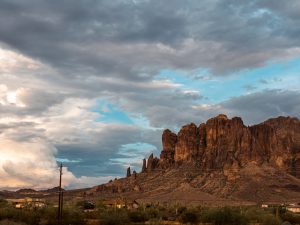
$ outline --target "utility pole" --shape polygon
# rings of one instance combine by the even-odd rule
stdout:
[[[59,191],[58,189],[59,195],[58,206],[57,219],[59,224],[61,224],[62,218],[63,202],[63,192],[61,187],[62,181],[62,168],[63,166],[61,162],[59,172],[60,172],[59,183]]]

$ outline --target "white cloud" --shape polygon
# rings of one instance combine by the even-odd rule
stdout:
[[[1,138],[0,144],[1,148],[0,155],[0,165],[1,189],[16,189],[25,187],[42,189],[43,188],[53,187],[57,186],[58,170],[54,155],[58,151],[52,145],[39,139],[32,140],[29,142],[18,142]],[[75,178],[73,174],[66,169],[64,171],[64,185],[70,184]]]
[[[11,50],[0,48],[0,73],[4,74],[5,73],[12,73],[12,72],[20,70],[20,69],[29,71],[37,69],[41,67],[41,63],[31,58],[24,55]]]
[[[1,184],[0,189],[15,190],[22,188],[26,188],[45,189],[58,186],[59,176],[59,169],[54,156],[57,152],[56,148],[50,144],[38,139],[30,142],[17,142],[10,140],[1,139],[0,143],[1,147],[0,156],[0,170]],[[63,174],[62,185],[66,188],[81,188],[94,186],[108,181],[116,177],[111,176],[95,177],[82,176],[77,178],[65,167],[63,169]]]
[[[196,74],[194,78],[201,80],[218,80],[218,76],[246,69],[261,67],[271,60],[281,61],[299,56],[299,36],[297,7],[292,7],[278,1],[258,1],[254,3],[230,1],[234,4],[226,4],[222,1],[198,1],[190,0],[187,4],[179,0],[172,2],[151,0],[143,1],[101,1],[96,3],[88,0],[84,4],[78,1],[70,6],[68,2],[61,3],[57,1],[22,3],[15,1],[0,3],[0,135],[4,145],[0,145],[1,165],[0,187],[16,186],[41,187],[40,181],[47,181],[51,185],[56,185],[56,180],[51,173],[56,174],[55,154],[62,154],[76,174],[86,169],[84,176],[77,178],[70,172],[66,171],[66,184],[73,187],[100,182],[108,178],[99,177],[99,171],[109,174],[123,173],[117,168],[107,170],[110,159],[115,157],[121,147],[127,144],[138,142],[144,142],[160,148],[160,129],[164,127],[175,128],[190,122],[202,122],[220,112],[232,115],[243,115],[251,122],[281,113],[299,115],[298,107],[294,106],[298,96],[297,82],[287,81],[295,85],[290,88],[296,92],[265,92],[244,96],[238,96],[227,101],[215,104],[201,104],[202,91],[194,87],[169,80],[155,80],[160,70],[179,70],[187,76],[191,71],[205,71],[204,74]],[[104,99],[131,117],[134,124],[100,123],[101,115],[95,109],[98,100]],[[103,107],[102,112],[109,114],[109,107]],[[114,9],[116,15],[105,13]],[[94,174],[88,178],[85,174]]]

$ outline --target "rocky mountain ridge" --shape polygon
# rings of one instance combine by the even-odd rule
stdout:
[[[162,132],[162,149],[159,159],[151,154],[147,160],[144,159],[141,173],[135,173],[133,177],[127,170],[127,178],[117,180],[94,188],[91,193],[113,194],[117,193],[138,198],[142,198],[174,200],[170,195],[181,195],[189,191],[193,199],[205,197],[212,200],[223,199],[241,201],[281,200],[285,199],[300,199],[300,122],[298,118],[282,117],[270,119],[257,125],[249,126],[244,125],[242,119],[238,117],[230,119],[225,115],[221,114],[197,126],[193,123],[183,126],[177,134],[167,129]]]
[[[221,170],[225,168],[241,168],[250,162],[259,165],[266,163],[283,170],[296,177],[300,177],[299,171],[300,161],[300,122],[297,118],[285,117],[279,117],[274,119],[270,119],[260,124],[251,126],[245,126],[241,118],[237,117],[230,119],[225,115],[222,114],[210,119],[205,123],[200,124],[198,127],[193,123],[183,126],[177,135],[167,129],[163,131],[162,138],[162,143],[163,149],[160,155],[160,159],[154,158],[152,154],[147,161],[147,171],[151,171],[157,168],[170,168],[185,163],[193,163],[197,164],[200,170]],[[142,171],[146,171],[144,166]]]

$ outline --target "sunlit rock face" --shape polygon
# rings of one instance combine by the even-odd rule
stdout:
[[[163,131],[162,140],[163,149],[160,156],[160,160],[159,164],[164,167],[190,162],[196,162],[203,170],[231,168],[231,166],[241,168],[250,162],[259,165],[266,163],[285,170],[295,176],[300,177],[297,173],[300,165],[300,122],[297,118],[281,117],[270,119],[260,124],[251,126],[245,126],[241,118],[237,117],[230,119],[224,114],[210,119],[205,123],[199,125],[198,127],[193,123],[183,126],[177,135],[168,130]]]
[[[177,135],[169,130],[167,129],[163,132],[162,136],[162,140],[163,150],[161,151],[160,158],[160,162],[163,167],[168,167],[168,166],[173,164],[174,163],[175,145],[177,141]]]
[[[272,137],[277,137],[276,138],[270,147],[272,148],[271,150],[270,161],[280,167],[286,168],[291,174],[295,176],[300,177],[299,171],[300,167],[300,123],[299,119],[295,118],[287,117],[279,117],[275,119],[270,119],[263,123],[267,126],[272,127],[274,133]]]
[[[151,201],[174,201],[174,196],[180,196],[183,202],[189,202],[197,200],[209,204],[215,204],[217,198],[222,202],[227,202],[234,199],[240,203],[247,201],[254,203],[265,201],[272,202],[294,202],[300,200],[300,176],[299,172],[300,158],[300,122],[297,118],[283,117],[274,118],[253,126],[246,126],[240,117],[229,118],[225,115],[219,115],[197,126],[193,123],[183,126],[177,134],[165,129],[162,135],[162,149],[159,160],[151,154],[147,160],[143,160],[143,172],[133,176],[110,183],[98,186],[91,190],[92,194],[112,196],[121,192],[125,196],[144,199]],[[205,201],[202,196],[207,196]]]
[[[197,154],[198,154],[199,144],[199,137],[198,132],[199,132],[197,127],[195,124],[191,123],[182,127],[178,134],[177,142],[175,146],[175,160],[176,162],[183,161],[190,161],[196,158]]]

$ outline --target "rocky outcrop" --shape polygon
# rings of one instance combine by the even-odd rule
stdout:
[[[207,170],[216,169],[220,169],[227,165],[232,165],[236,163],[240,164],[241,163],[238,159],[240,153],[244,153],[249,146],[249,133],[247,129],[240,118],[236,117],[230,120],[224,115],[220,115],[216,117],[208,120],[205,125],[202,126],[202,131],[205,135],[199,137],[205,143],[199,151],[201,154],[199,161],[202,168]]]
[[[163,148],[160,155],[160,160],[151,154],[147,160],[143,160],[142,172],[150,172],[158,168],[165,169],[180,165],[186,163],[192,163],[197,165],[201,171],[213,171],[218,170],[224,172],[224,168],[230,171],[234,168],[234,170],[241,168],[250,163],[261,165],[265,163],[276,167],[288,172],[293,176],[300,177],[300,122],[298,118],[284,117],[280,117],[268,120],[260,124],[246,127],[240,117],[234,117],[230,119],[225,115],[222,114],[210,119],[205,123],[200,124],[198,127],[193,123],[183,126],[180,130],[177,135],[166,128],[162,135],[162,144]]]
[[[191,123],[191,124],[183,126],[179,132],[177,136],[177,142],[175,146],[175,154],[174,158],[176,162],[183,161],[190,161],[196,158],[197,158],[198,151],[199,145],[199,132],[197,127],[195,124]]]
[[[149,172],[153,171],[154,169],[158,167],[159,161],[160,160],[156,157],[154,158],[153,154],[151,154],[148,159],[147,162],[147,167],[146,171]]]
[[[137,173],[134,169],[133,174],[134,179],[138,178],[137,177]]]
[[[297,118],[283,117],[268,120],[260,124],[248,127],[244,125],[242,119],[238,117],[230,119],[225,115],[222,114],[218,116],[210,119],[198,127],[193,123],[183,126],[177,135],[168,130],[164,130],[162,140],[163,150],[162,150],[159,163],[161,167],[167,167],[179,163],[196,162],[202,170],[223,170],[224,168],[237,167],[241,168],[250,162],[259,165],[266,163],[285,170],[296,177],[300,167],[300,122]]]
[[[138,195],[144,200],[165,202],[167,200],[174,203],[174,196],[180,196],[185,203],[197,200],[197,204],[204,201],[204,196],[209,197],[206,203],[214,203],[216,198],[222,201],[236,199],[241,202],[250,201],[256,204],[262,202],[300,202],[300,122],[298,118],[284,117],[274,118],[253,126],[246,126],[240,117],[229,118],[225,115],[219,115],[198,126],[193,123],[183,126],[177,134],[173,133],[169,130],[164,131],[162,137],[162,144],[163,148],[159,159],[150,154],[148,160],[144,159],[141,174],[132,173],[131,178],[122,178],[99,186],[94,189],[100,195],[121,194],[136,199]]]
[[[142,166],[142,172],[141,170],[142,173],[146,172],[147,168],[146,163],[146,159],[143,159]]]
[[[270,157],[270,161],[278,166],[283,167],[287,170],[293,175],[300,178],[300,127],[298,118],[284,117],[279,117],[274,119],[270,119],[264,122],[265,126],[270,126],[273,130],[275,134],[274,135],[277,141],[276,146],[272,146],[274,149]]]
[[[129,166],[127,169],[127,172],[126,177],[130,177],[131,175],[131,170]]]
[[[177,136],[174,132],[173,134],[169,129],[165,129],[162,135],[162,141],[163,149],[160,155],[160,163],[162,167],[166,167],[174,163],[175,145],[177,141]]]

